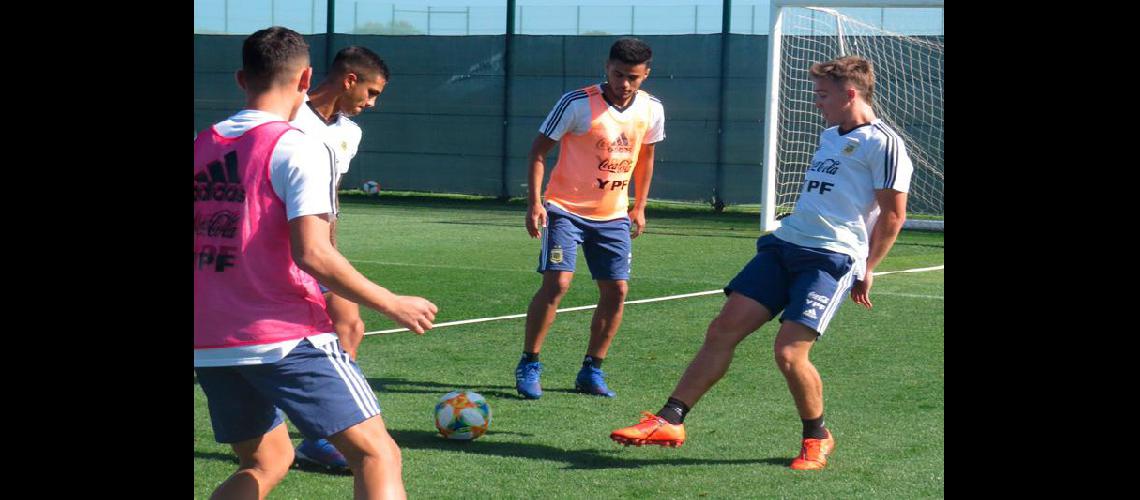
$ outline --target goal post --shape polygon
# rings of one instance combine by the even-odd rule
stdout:
[[[944,36],[894,33],[840,13],[834,8],[944,9],[944,0],[772,0],[771,6],[766,86],[761,231],[771,231],[779,227],[779,218],[793,209],[805,174],[826,125],[815,106],[809,70],[811,64],[847,55],[860,55],[872,61],[875,69],[875,92],[872,105],[876,115],[902,136],[914,168],[908,200],[907,214],[936,215],[938,220],[918,220],[909,216],[904,227],[943,230],[944,216],[943,79],[944,69]]]

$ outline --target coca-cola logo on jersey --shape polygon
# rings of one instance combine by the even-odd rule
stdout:
[[[830,158],[825,160],[813,163],[806,171],[815,171],[832,175],[834,175],[838,172],[838,168],[841,164],[840,162]]]
[[[628,159],[620,160],[604,159],[599,162],[598,170],[606,171],[616,173],[626,173],[632,171],[632,161]]]
[[[197,211],[195,214],[195,234],[210,237],[217,237],[232,238],[236,235],[238,223],[240,217],[238,213],[224,210],[205,216]]]

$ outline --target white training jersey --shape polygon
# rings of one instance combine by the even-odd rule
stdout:
[[[564,94],[539,127],[539,132],[553,140],[558,141],[566,134],[583,135],[590,129],[592,120],[590,105],[586,93],[580,89]],[[625,110],[619,110],[611,104],[606,111],[612,114],[620,121],[627,121],[624,117],[637,115],[643,112],[638,107],[648,107],[651,123],[642,144],[651,144],[665,140],[665,117],[663,105],[659,99],[645,91],[639,90]],[[606,98],[599,83],[598,88]]]
[[[362,131],[358,125],[346,116],[339,113],[335,113],[336,119],[331,123],[326,123],[316,111],[311,107],[308,95],[305,95],[305,102],[298,110],[295,118],[290,124],[310,135],[316,136],[326,143],[334,152],[338,175],[342,176],[348,172],[350,163],[357,153],[362,136]]]
[[[274,148],[270,163],[270,182],[276,195],[285,202],[288,221],[304,215],[335,214],[335,172],[332,152],[328,146],[311,136],[295,130],[289,130],[282,135]],[[284,358],[302,339],[294,339],[277,343],[214,349],[195,349],[194,366],[201,367],[272,363]],[[284,121],[283,117],[267,112],[255,110],[244,110],[214,125],[214,129],[223,137],[237,137],[256,126],[269,121]],[[323,345],[337,338],[335,333],[328,332],[307,337],[313,345]]]
[[[331,149],[308,134],[291,130],[284,133],[273,150],[270,168],[270,181],[275,193],[285,202],[288,221],[303,215],[335,214],[335,184],[334,155]],[[227,119],[214,125],[216,132],[225,137],[237,137],[256,126],[269,121],[284,121],[282,117],[268,112],[245,109]]]
[[[821,132],[819,147],[806,173],[800,195],[791,215],[783,219],[773,234],[782,240],[802,246],[830,250],[851,256],[855,262],[855,275],[862,280],[869,251],[869,236],[880,211],[875,195],[875,190],[890,189],[906,193],[909,189],[913,167],[901,137],[879,118],[841,135],[835,126]]]

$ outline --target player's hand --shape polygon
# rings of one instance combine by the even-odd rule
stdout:
[[[433,322],[438,311],[438,307],[425,298],[413,296],[397,296],[396,303],[386,315],[399,324],[420,335],[433,327]]]
[[[851,291],[851,297],[854,302],[863,306],[867,309],[871,309],[872,305],[869,296],[873,281],[873,273],[867,272],[863,279],[856,281]]]
[[[526,227],[529,234],[532,238],[541,238],[541,228],[547,226],[547,212],[541,204],[531,204],[528,209],[526,223]]]
[[[629,217],[631,221],[631,238],[636,238],[643,233],[646,225],[646,218],[643,209],[631,209],[629,212]]]

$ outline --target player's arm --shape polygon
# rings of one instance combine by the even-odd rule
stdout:
[[[419,335],[432,328],[437,307],[429,301],[419,297],[399,296],[367,279],[352,266],[331,244],[329,214],[299,216],[289,221],[292,256],[298,267],[311,275],[337,295],[379,311]]]
[[[632,238],[638,237],[644,230],[646,223],[645,210],[654,167],[655,142],[651,144],[643,144],[639,153],[638,160],[633,172],[635,187],[635,202],[629,211],[629,215],[632,225]]]
[[[541,228],[546,225],[547,217],[546,211],[542,204],[541,191],[545,168],[545,157],[557,142],[542,133],[538,133],[533,141],[529,156],[528,209],[526,223],[527,230],[532,238],[539,238],[541,234]]]
[[[868,296],[873,282],[873,271],[889,252],[897,238],[905,221],[907,193],[889,189],[875,190],[875,196],[880,208],[880,214],[870,235],[869,250],[864,279],[855,283],[851,293],[853,301],[869,309],[873,306]]]
[[[338,295],[381,312],[408,329],[420,333],[431,328],[437,309],[435,305],[423,298],[397,295],[370,281],[357,271],[332,245],[330,220],[333,212],[334,185],[330,156],[323,145],[298,133],[287,132],[279,141],[273,156],[270,179],[275,192],[285,203],[290,230],[291,256],[298,266]]]

